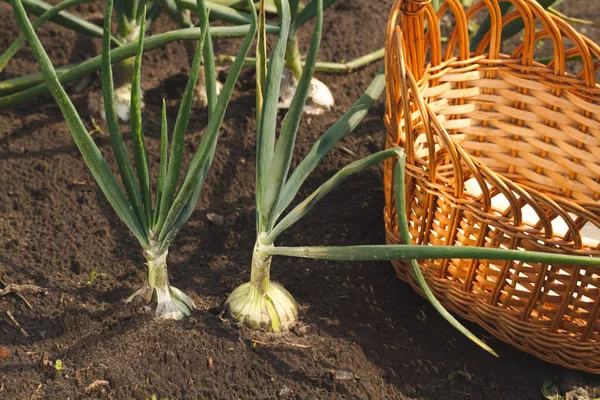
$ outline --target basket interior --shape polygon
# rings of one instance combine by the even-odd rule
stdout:
[[[478,63],[466,68],[462,63],[458,69],[446,68],[442,75],[430,72],[431,79],[424,80],[421,95],[454,144],[475,160],[506,180],[536,191],[556,200],[590,209],[590,215],[584,216],[567,209],[562,215],[553,215],[549,208],[544,210],[545,216],[551,220],[553,237],[569,241],[574,221],[585,249],[600,249],[600,220],[598,202],[600,195],[600,106],[592,102],[587,92],[577,89],[577,77],[567,75],[561,79],[570,84],[557,91],[556,82],[549,67],[541,65],[526,73],[519,71],[513,61],[492,69]],[[481,202],[484,182],[488,191],[497,185],[485,179],[479,181],[463,168],[465,175],[461,177],[453,176],[456,169],[452,167],[450,157],[444,157],[444,142],[436,136],[436,168],[440,177],[450,186],[458,179],[464,180],[464,197]],[[512,206],[507,197],[521,198],[520,193],[513,191],[509,195],[493,189],[490,193],[492,212],[500,216],[510,215]],[[525,200],[520,203],[522,226],[542,231],[539,213]],[[430,153],[427,138],[424,133],[416,137],[414,145],[416,157],[427,161]],[[595,97],[600,104],[600,96]]]

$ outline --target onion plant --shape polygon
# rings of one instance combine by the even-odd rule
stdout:
[[[276,0],[280,18],[280,34],[267,65],[264,16],[259,19],[259,32],[256,62],[257,78],[257,104],[256,115],[257,125],[256,188],[256,240],[252,254],[250,280],[234,290],[225,301],[226,309],[233,319],[248,327],[278,332],[290,329],[298,319],[298,308],[293,296],[284,288],[270,279],[271,258],[276,255],[336,260],[408,260],[413,274],[426,296],[436,309],[455,327],[486,350],[494,352],[471,333],[443,308],[429,288],[417,263],[417,259],[460,258],[494,259],[589,265],[600,265],[600,258],[595,258],[488,248],[410,245],[385,245],[318,247],[278,247],[274,245],[279,235],[303,217],[325,196],[332,191],[347,178],[387,159],[395,160],[395,198],[401,237],[405,240],[410,239],[406,208],[407,201],[404,190],[405,156],[401,147],[383,150],[350,164],[343,168],[292,209],[288,210],[306,179],[338,141],[350,133],[359,123],[382,92],[385,84],[384,74],[381,70],[361,97],[344,116],[329,128],[316,142],[290,175],[290,169],[295,143],[304,104],[307,98],[321,37],[323,0],[317,0],[316,22],[309,52],[291,104],[277,136],[278,96],[284,71],[291,17],[290,2],[286,0]]]
[[[283,80],[280,106],[285,107],[289,106],[304,64],[300,57],[298,49],[297,33],[304,24],[316,16],[316,0],[311,0],[304,8],[299,0],[292,0],[290,4],[291,22],[286,61],[287,72]],[[41,17],[33,23],[36,28],[48,20],[80,33],[95,37],[102,37],[102,28],[72,14],[65,9],[94,0],[65,0],[54,7],[42,0],[23,0],[24,7],[29,13]],[[147,14],[146,28],[150,25],[163,10],[184,29],[163,34],[165,39],[154,42],[160,47],[177,37],[183,37],[186,41],[194,39],[190,36],[192,21],[184,10],[196,10],[195,0],[158,0],[152,3]],[[0,82],[0,109],[16,105],[45,93],[47,89],[40,74],[34,74]],[[217,30],[225,29],[220,37],[231,37],[225,32],[230,28],[239,35],[237,28],[243,28],[250,24],[252,17],[245,9],[245,2],[237,0],[207,0],[207,6],[212,10],[209,17],[237,25],[234,27],[216,27],[213,37],[217,37]],[[316,62],[315,71],[339,73],[347,73],[381,59],[384,53],[383,48],[345,63],[327,62]],[[132,11],[141,9],[140,4],[145,4],[147,0],[117,0],[124,5],[116,8],[119,24],[124,26],[118,30],[124,32],[139,26],[139,11],[136,15]],[[304,110],[310,112],[318,112],[331,106],[333,101],[331,93],[323,83],[315,79],[309,93],[309,101]],[[62,67],[57,70],[63,85],[99,69],[99,63],[89,63],[83,68],[75,64]],[[0,72],[23,43],[23,37],[19,37],[0,57]],[[475,49],[480,41],[489,30],[489,18],[486,18],[471,39],[471,48]],[[523,30],[523,20],[517,19],[504,28],[502,36],[504,40]],[[125,58],[117,61],[122,67],[116,67],[123,72],[124,82],[132,81],[128,74],[132,61]],[[552,12],[551,8],[566,0],[540,0],[540,4]],[[269,12],[278,12],[273,0],[266,0],[264,7]],[[506,1],[499,4],[503,15],[511,10],[512,5]],[[218,55],[220,62],[233,62],[235,57],[227,55]],[[278,27],[267,22],[267,31],[274,34],[278,33]],[[113,45],[128,47],[117,36],[112,37]],[[247,57],[244,64],[253,66],[256,62],[255,58]],[[333,4],[337,0],[323,0],[324,9]],[[203,99],[204,84],[200,84],[198,91],[199,98]],[[128,107],[120,107],[123,117],[128,117]],[[188,55],[192,58],[194,48],[186,45]],[[536,60],[545,64],[551,62],[551,57]],[[440,0],[432,1],[435,9],[440,8]],[[122,89],[124,96],[117,96],[128,102],[126,90]],[[571,18],[562,16],[566,21]]]
[[[298,81],[302,73],[303,64],[300,56],[297,33],[301,26],[315,17],[317,13],[317,1],[313,0],[305,7],[301,7],[300,0],[290,0],[289,5],[290,11],[289,15],[290,19],[289,31],[287,37],[285,61],[285,70],[281,86],[279,108],[289,108],[293,96],[297,88]],[[319,114],[331,108],[334,104],[333,95],[327,86],[319,80],[313,77],[310,85],[307,103],[305,105],[305,112],[312,114]],[[279,8],[276,0],[260,0],[261,15],[268,13],[279,13]],[[241,3],[233,0],[215,0],[216,3],[233,7]],[[190,7],[192,0],[174,0],[182,7]],[[331,6],[336,0],[324,0],[323,9]],[[235,19],[229,19],[230,22],[235,22]],[[240,12],[234,18],[239,18]]]
[[[131,125],[135,173],[130,161],[120,129],[115,108],[113,80],[110,55],[111,20],[113,1],[108,0],[104,22],[102,60],[102,82],[107,121],[112,146],[125,193],[94,142],[88,134],[75,108],[62,87],[55,70],[28,20],[21,0],[11,0],[14,11],[39,63],[44,78],[63,114],[75,141],[94,177],[115,211],[140,243],[148,265],[148,280],[143,288],[134,294],[157,304],[155,317],[177,319],[189,314],[194,307],[193,301],[181,291],[169,284],[166,261],[169,247],[177,233],[190,216],[195,206],[213,158],[218,138],[218,133],[236,81],[257,29],[257,21],[253,3],[249,2],[254,18],[221,93],[217,100],[213,79],[209,79],[208,102],[209,114],[207,128],[189,166],[180,183],[185,134],[189,120],[193,94],[203,50],[211,40],[207,9],[203,0],[198,0],[202,34],[196,49],[189,77],[175,124],[169,147],[166,107],[163,100],[160,157],[155,188],[151,188],[150,171],[142,128],[141,111],[140,76],[146,15],[145,9],[141,10],[142,19],[133,71],[131,102]],[[207,74],[214,75],[214,58],[210,51],[204,53]]]
[[[82,3],[89,3],[95,0],[65,0],[55,6],[47,9],[42,9],[42,12],[33,24],[33,28],[37,29],[47,21],[58,16],[60,12],[67,9]],[[0,56],[0,72],[1,72],[26,41],[25,34],[20,34],[17,38]],[[82,21],[82,26],[87,27],[91,30],[88,34],[93,35],[97,34],[102,35],[102,30],[95,25],[86,23],[86,21]],[[114,40],[117,44],[121,43],[115,37]]]
[[[287,40],[286,49],[285,65],[290,73],[284,74],[283,89],[280,94],[280,107],[288,108],[291,104],[292,99],[297,88],[299,80],[302,74],[302,64],[299,49],[297,35],[298,29],[306,22],[311,19],[319,13],[322,13],[322,9],[334,4],[335,0],[326,0],[323,4],[319,5],[318,1],[313,1],[306,7],[300,10],[300,0],[292,0],[289,2],[290,8],[290,28]],[[334,98],[329,88],[321,81],[313,77],[310,83],[307,102],[304,107],[305,112],[312,114],[320,114],[325,110],[329,110],[334,104]]]

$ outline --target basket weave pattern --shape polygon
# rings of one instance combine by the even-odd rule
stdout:
[[[414,244],[493,247],[600,256],[600,86],[595,82],[600,65],[600,47],[532,0],[510,0],[516,10],[501,18],[498,0],[483,0],[465,11],[457,0],[447,0],[436,14],[429,1],[397,0],[391,11],[386,42],[386,110],[387,146],[404,146],[407,157],[406,188],[411,238]],[[542,359],[571,368],[600,373],[600,268],[571,265],[553,265],[521,262],[453,259],[449,260],[423,260],[419,263],[434,293],[447,308],[479,324],[499,338]],[[385,216],[388,243],[400,243],[393,197],[393,160],[384,168]],[[520,18],[524,22],[524,39],[509,54],[501,53],[503,27]],[[469,45],[468,20],[490,15],[490,31],[474,50]],[[552,44],[554,56],[547,66],[535,61],[536,44],[543,40]],[[418,286],[404,263],[393,263],[399,276],[418,290]],[[578,56],[577,71],[567,73],[567,59]],[[440,25],[454,24],[443,46]]]

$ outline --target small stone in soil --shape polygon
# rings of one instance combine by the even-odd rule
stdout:
[[[293,393],[291,389],[289,387],[285,386],[283,386],[283,387],[279,392],[279,397],[287,396],[288,395]]]
[[[142,311],[145,313],[152,313],[153,311],[153,307],[149,305],[146,305],[142,307]]]
[[[345,370],[334,370],[332,374],[334,379],[337,380],[352,380],[354,379],[354,375],[352,372]]]
[[[206,218],[216,226],[222,226],[224,223],[224,217],[221,215],[213,213],[207,213]]]

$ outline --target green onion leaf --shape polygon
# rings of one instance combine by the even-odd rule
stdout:
[[[290,166],[297,134],[299,128],[300,122],[311,85],[312,78],[319,49],[322,29],[322,0],[318,0],[315,26],[310,48],[305,63],[302,73],[281,130],[276,146],[273,160],[269,175],[269,185],[267,186],[264,201],[266,201],[266,208],[269,212],[269,229],[273,226],[275,214],[273,213],[273,209],[280,196],[280,191],[287,177]]]
[[[207,128],[202,138],[200,145],[195,154],[177,196],[169,210],[159,236],[160,249],[167,249],[177,233],[192,213],[214,155],[218,138],[218,134],[234,88],[242,68],[244,59],[247,55],[257,30],[256,10],[253,3],[249,0],[250,5],[254,19],[251,26],[231,68],[216,104],[214,112],[209,120]],[[204,6],[204,1],[198,0],[198,7]],[[208,21],[206,21],[206,27],[208,27]]]
[[[95,0],[64,0],[64,1],[44,12],[34,21],[33,26],[34,30],[36,30],[43,24],[50,19],[54,17],[61,11],[79,4],[91,2]],[[25,36],[21,33],[0,56],[0,73],[7,64],[27,40]]]
[[[216,2],[207,1],[207,7],[210,11],[210,17],[214,19],[219,20],[237,25],[244,24],[251,24],[253,19],[252,15],[246,12],[235,9],[232,7],[215,3]],[[188,9],[193,11],[197,11],[196,1],[192,0],[174,0],[179,8],[184,9]]]
[[[411,238],[407,216],[407,201],[405,193],[405,161],[406,159],[404,151],[400,149],[398,153],[398,160],[394,169],[395,202],[401,243],[410,245]],[[463,325],[441,305],[429,287],[424,277],[417,260],[413,258],[408,261],[410,269],[418,283],[425,296],[439,313],[455,328],[464,335],[479,346],[493,355],[498,356],[488,345],[478,338]],[[475,254],[477,250],[471,249]]]
[[[161,8],[159,4],[155,2],[153,2],[150,6],[147,12],[146,17],[146,28],[148,29],[152,24],[159,17],[161,10]]]
[[[256,126],[260,127],[261,123],[265,90],[267,69],[266,30],[266,12],[264,12],[264,0],[261,0],[260,4],[261,10],[259,22],[258,35],[256,50],[256,58],[255,62],[256,68]]]
[[[174,0],[157,0],[161,7],[169,16],[173,20],[182,27],[192,27],[193,24],[190,18],[183,10],[184,9],[179,7]]]
[[[41,83],[45,86],[43,74],[39,72],[4,80],[0,82],[0,96],[7,96],[5,97],[0,97],[0,109],[12,105],[5,102],[3,99],[7,99],[10,94],[24,91],[24,90],[40,84]],[[66,72],[75,67],[81,65],[81,63],[74,63],[69,65],[63,66],[55,67],[56,72],[59,77]]]
[[[138,7],[142,1],[143,0],[125,0],[128,12],[128,15],[131,20],[133,20],[137,21],[138,11]],[[145,11],[142,13],[145,14]]]
[[[129,16],[127,8],[125,2],[128,0],[114,0],[114,7],[117,15],[118,27],[118,34],[120,38],[124,38],[128,36],[132,32],[134,28],[131,24],[135,22],[134,19]]]
[[[581,256],[553,253],[547,253],[496,248],[485,248],[461,246],[403,245],[358,245],[356,246],[327,246],[275,247],[263,246],[258,249],[261,257],[276,256],[283,256],[342,261],[346,260],[362,261],[442,259],[450,258],[521,261],[526,262],[570,265],[591,266],[596,267],[600,266],[600,257]]]
[[[292,30],[293,35],[302,25],[316,17],[318,10],[317,0],[313,0],[308,4],[299,12],[294,20]],[[326,9],[335,3],[336,0],[323,0],[322,10]]]
[[[398,152],[396,148],[392,148],[375,153],[364,158],[351,163],[340,170],[332,177],[318,188],[306,199],[299,204],[282,219],[269,233],[266,240],[266,244],[272,244],[279,235],[294,224],[308,213],[316,203],[342,183],[344,180],[350,176],[363,171],[380,162],[388,158],[396,156]]]
[[[75,141],[94,177],[110,203],[116,212],[129,228],[144,248],[149,246],[148,239],[146,234],[136,217],[131,204],[122,191],[101,153],[88,133],[75,108],[62,87],[49,58],[34,31],[23,7],[21,0],[13,0],[12,5],[17,19],[28,40],[53,95],[63,114]]]
[[[152,225],[152,203],[150,189],[149,169],[148,164],[142,123],[141,106],[141,64],[143,52],[143,45],[145,33],[146,11],[144,8],[138,40],[138,51],[135,59],[131,95],[131,114],[130,123],[132,134],[135,165],[148,225]]]
[[[139,22],[141,18],[143,13],[148,11],[147,10],[147,4],[149,0],[138,0],[137,9],[136,8],[135,20]],[[147,21],[147,16],[145,17],[146,21]]]
[[[64,27],[82,34],[98,38],[102,38],[103,34],[103,29],[100,27],[65,11],[62,11],[50,19],[53,22]],[[36,16],[40,16],[45,12],[53,8],[53,6],[41,0],[21,0],[27,12]],[[112,35],[111,39],[114,44],[119,46],[123,44]]]
[[[164,189],[167,172],[167,162],[168,140],[168,126],[166,106],[165,100],[163,98],[162,107],[162,120],[161,131],[160,154],[160,159],[159,170],[155,195],[155,207],[153,220],[153,224],[156,224],[160,211],[160,202]]]
[[[266,192],[269,183],[268,178],[274,151],[279,97],[281,81],[285,58],[287,40],[289,33],[290,22],[289,5],[287,0],[278,0],[277,4],[281,23],[280,28],[280,34],[273,50],[269,63],[266,80],[264,103],[261,115],[261,123],[257,131],[257,170],[256,179],[257,227],[259,232],[267,231],[268,219],[271,213],[267,207]]]
[[[303,183],[333,147],[343,138],[353,131],[366,115],[369,109],[380,96],[385,86],[385,75],[382,67],[364,93],[348,112],[326,131],[315,143],[309,152],[294,171],[289,179],[285,184],[282,190],[272,218],[274,224],[296,196]]]
[[[181,172],[181,167],[184,148],[184,137],[188,126],[191,108],[199,71],[202,52],[207,32],[208,23],[202,26],[202,34],[201,38],[198,42],[195,54],[193,59],[187,84],[178,113],[172,138],[167,177],[163,194],[161,198],[160,213],[156,228],[157,232],[161,231],[163,224],[172,205]]]
[[[290,8],[290,15],[292,23],[294,22],[299,11],[300,7],[300,0],[289,0]],[[320,10],[321,14],[322,12],[322,4],[321,4],[317,6],[317,10]]]
[[[128,196],[138,220],[144,231],[147,231],[147,226],[142,204],[142,200],[138,182],[131,165],[125,144],[123,140],[121,131],[114,103],[114,85],[111,65],[110,40],[110,34],[112,26],[112,16],[113,2],[110,0],[107,3],[104,22],[104,31],[102,47],[102,89],[106,120],[110,136],[111,143],[120,174]]]
[[[0,98],[0,109],[18,105],[30,99],[35,98],[50,91],[41,74],[33,74],[28,76],[16,79],[21,87],[29,87],[23,91],[9,95]],[[150,36],[144,40],[144,51],[148,51],[163,47],[168,43],[179,40],[198,40],[202,34],[199,28],[186,28]],[[59,81],[63,84],[67,84],[99,69],[101,64],[101,57],[97,56],[84,62],[64,67],[59,77]],[[212,28],[212,38],[226,38],[243,37],[248,33],[249,25],[227,27],[218,27]],[[135,56],[137,51],[137,43],[132,43],[112,50],[111,55],[113,63]],[[0,83],[0,91],[11,90],[12,84],[5,82]],[[269,26],[266,33],[273,34],[278,32],[278,28]],[[34,83],[38,86],[31,87]]]
[[[206,42],[204,46],[203,58],[204,62],[205,81],[205,85],[207,97],[208,115],[210,120],[216,106],[217,100],[217,95],[216,80],[217,80],[212,39],[211,29],[207,29]],[[200,7],[198,11],[201,20],[209,21],[210,14],[208,9],[205,7]]]

